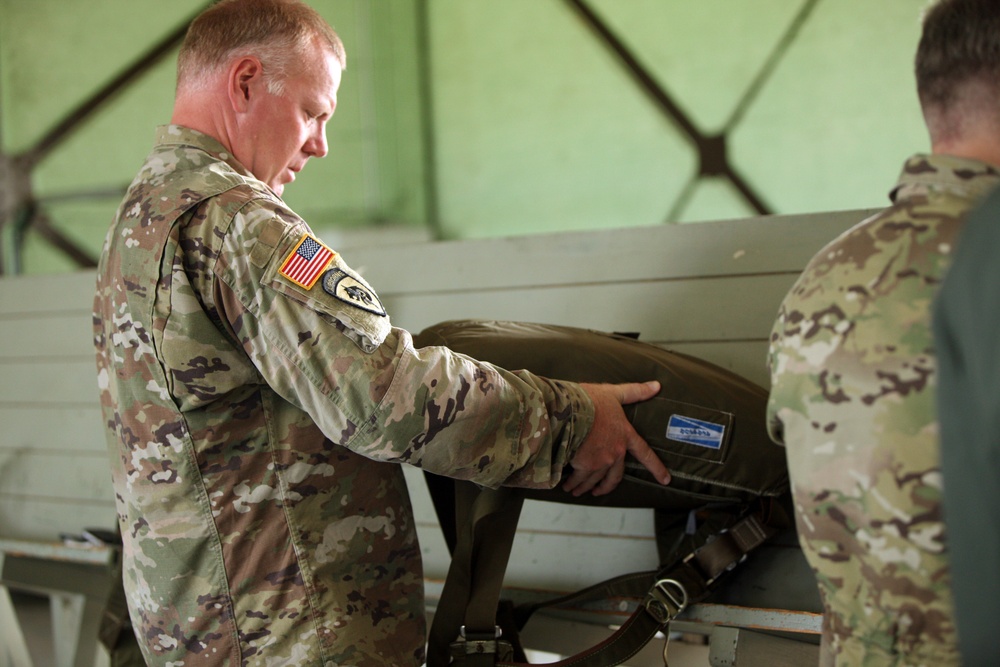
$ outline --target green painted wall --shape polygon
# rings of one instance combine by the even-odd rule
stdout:
[[[416,53],[415,5],[412,1],[318,0],[312,3],[342,35],[348,52],[348,69],[340,92],[338,109],[328,131],[330,158],[314,161],[286,193],[286,200],[319,230],[391,223],[423,227],[426,218],[424,163]],[[12,155],[31,148],[63,118],[208,3],[204,0],[157,2],[145,0],[0,0],[0,134],[3,152]],[[85,121],[41,162],[32,175],[33,193],[56,228],[97,256],[104,234],[123,191],[151,146],[155,126],[169,121],[172,108],[176,48],[164,60]],[[76,265],[30,230],[24,242],[23,271],[31,272],[72,270]],[[10,255],[10,232],[3,235]]]
[[[699,159],[689,139],[639,88],[564,0],[431,0],[432,56],[442,224],[452,236],[470,236],[643,225],[744,216],[754,213],[726,179],[696,180]],[[728,0],[589,0],[590,5],[704,135],[729,130],[729,159],[775,212],[787,213],[881,206],[907,154],[927,146],[914,90],[912,64],[924,0],[755,0],[751,3]],[[747,93],[789,27],[802,10],[811,10],[755,96]]]
[[[641,89],[566,0],[312,0],[312,4],[340,31],[349,52],[339,109],[329,129],[330,156],[312,164],[286,193],[286,200],[324,236],[349,242],[360,235],[394,243],[421,236],[459,238],[650,225],[752,215],[754,210],[726,177],[698,178],[698,153],[687,132]],[[729,164],[776,214],[881,206],[905,156],[928,147],[913,89],[912,62],[924,0],[757,0],[586,0],[597,16],[622,42],[701,135],[726,134]],[[8,156],[30,148],[67,114],[205,4],[204,0],[0,0],[0,146]],[[51,153],[32,174],[33,191],[54,226],[96,255],[119,196],[150,146],[154,126],[168,121],[172,103],[174,58],[172,54],[89,119]],[[30,230],[25,240],[22,269],[27,272],[69,271],[75,265]],[[10,229],[3,236],[10,253]]]

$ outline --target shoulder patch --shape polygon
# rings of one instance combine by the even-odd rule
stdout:
[[[339,267],[328,270],[323,276],[322,284],[324,291],[341,301],[360,309],[379,316],[386,316],[386,312],[375,292],[357,278]]]
[[[329,266],[336,253],[307,232],[300,240],[282,263],[279,272],[281,276],[306,289],[311,289],[325,269]]]

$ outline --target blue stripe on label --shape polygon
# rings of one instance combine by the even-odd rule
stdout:
[[[666,437],[669,439],[716,450],[721,449],[725,426],[678,415],[671,415],[668,424]]]

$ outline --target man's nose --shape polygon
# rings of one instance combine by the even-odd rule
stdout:
[[[305,146],[305,152],[311,156],[321,158],[325,156],[328,152],[328,146],[325,131],[325,125],[320,125],[309,139]]]

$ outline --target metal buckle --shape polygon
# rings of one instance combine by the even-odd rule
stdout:
[[[501,653],[498,641],[502,635],[502,631],[500,627],[496,625],[492,639],[488,633],[468,633],[472,636],[467,635],[465,626],[460,626],[460,643],[464,644],[464,651],[466,655],[481,654],[496,654]]]
[[[656,621],[662,625],[669,623],[687,607],[688,601],[688,595],[683,585],[675,579],[661,579],[656,582],[647,595],[644,605],[647,612],[651,614]]]

